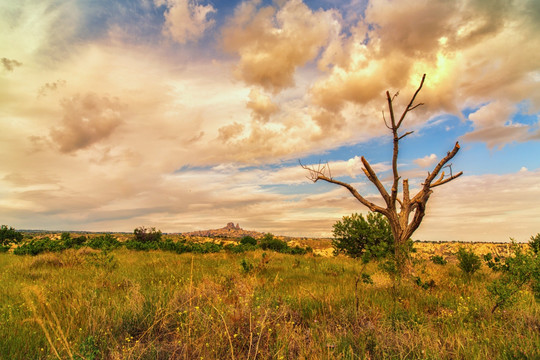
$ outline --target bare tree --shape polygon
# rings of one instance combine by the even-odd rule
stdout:
[[[425,214],[427,202],[435,187],[445,184],[461,176],[463,171],[453,175],[450,165],[446,165],[457,153],[460,148],[458,141],[454,146],[438,163],[432,171],[428,173],[417,194],[411,198],[409,191],[409,183],[407,178],[402,181],[402,198],[398,198],[400,176],[398,172],[399,141],[414,132],[409,131],[400,135],[399,131],[407,114],[418,107],[423,105],[423,103],[414,104],[415,100],[423,85],[426,75],[424,74],[420,84],[399,119],[395,117],[393,105],[393,101],[398,94],[391,96],[387,90],[386,94],[390,116],[390,126],[388,124],[383,111],[383,119],[386,126],[392,132],[393,142],[392,170],[393,176],[393,182],[389,193],[388,192],[367,160],[362,156],[363,170],[367,178],[374,184],[384,200],[386,207],[378,206],[364,197],[351,185],[333,178],[328,164],[313,166],[300,165],[309,172],[308,178],[314,182],[322,180],[345,187],[358,201],[374,212],[382,213],[389,220],[395,243],[395,255],[399,274],[403,273],[407,254],[405,249],[407,241],[419,226]],[[448,175],[443,171],[439,174],[444,167],[450,167],[450,174]]]

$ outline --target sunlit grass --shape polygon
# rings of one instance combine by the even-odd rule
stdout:
[[[377,359],[381,358],[410,359],[495,359],[532,358],[540,356],[540,314],[538,305],[528,291],[521,292],[518,303],[509,309],[491,314],[493,302],[484,286],[494,275],[485,267],[468,281],[453,262],[443,266],[424,261],[415,265],[415,274],[425,280],[434,279],[435,287],[426,290],[406,281],[393,299],[391,281],[372,263],[366,270],[373,275],[374,285],[356,284],[356,277],[361,267],[358,262],[344,257],[332,258],[287,255],[260,251],[237,254],[220,253],[201,255],[130,251],[125,249],[112,251],[116,264],[110,264],[93,251],[83,250],[33,256],[0,255],[0,355],[6,359],[201,359]],[[247,273],[240,264],[242,260],[253,265]]]

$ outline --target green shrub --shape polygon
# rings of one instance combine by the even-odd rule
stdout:
[[[117,238],[110,234],[103,234],[105,235],[100,235],[93,238],[88,241],[87,244],[90,247],[94,249],[110,250],[118,248],[121,244],[117,239]]]
[[[447,260],[445,260],[442,256],[438,255],[434,255],[431,257],[431,261],[435,264],[440,265],[445,265],[447,264]]]
[[[124,243],[124,244],[127,249],[132,250],[142,251],[157,250],[159,249],[159,246],[157,242],[142,242],[134,240],[129,240]]]
[[[303,255],[307,253],[308,251],[307,249],[299,247],[300,246],[297,246],[293,247],[288,247],[285,252],[292,255]]]
[[[158,246],[160,250],[166,251],[175,252],[179,254],[187,252],[191,252],[191,245],[187,244],[185,240],[183,240],[176,242],[171,239],[165,239],[165,240],[159,243]]]
[[[257,244],[257,240],[251,236],[245,236],[240,239],[240,244],[243,245],[249,245],[256,246]]]
[[[240,263],[242,270],[246,274],[251,272],[252,271],[254,267],[252,263],[248,262],[246,259],[242,259]]]
[[[529,243],[529,247],[534,254],[539,255],[540,251],[540,233],[539,233],[535,236],[531,236]]]
[[[279,239],[275,238],[273,234],[269,233],[268,233],[263,236],[259,243],[259,247],[264,250],[272,250],[278,252],[286,252],[288,246],[286,242]]]
[[[473,274],[480,269],[481,265],[480,257],[473,252],[473,250],[467,250],[463,247],[460,247],[457,252],[458,266],[461,270],[469,276]]]
[[[524,250],[512,240],[512,252],[511,256],[501,259],[496,258],[488,262],[488,266],[494,270],[502,274],[487,286],[488,291],[495,297],[495,304],[491,311],[493,312],[498,308],[510,306],[516,301],[516,295],[524,286],[529,285],[537,301],[540,301],[540,257],[534,247],[535,238],[531,237],[530,247],[528,252]]]
[[[228,244],[223,247],[226,251],[234,253],[243,253],[249,251],[253,251],[259,248],[257,245],[245,244],[237,244],[239,245],[232,244]]]
[[[44,252],[58,252],[66,249],[64,242],[60,240],[61,241],[52,240],[47,237],[40,239],[34,239],[29,242],[25,243],[14,249],[14,255],[37,255]]]
[[[334,238],[332,242],[334,249],[334,254],[343,253],[353,258],[358,258],[362,257],[366,262],[372,258],[380,258],[393,253],[394,249],[394,240],[388,220],[382,214],[376,213],[368,213],[366,219],[361,215],[355,213],[350,216],[344,216],[341,221],[336,222],[333,227],[333,234]]]
[[[65,232],[61,234],[61,238],[60,240],[64,245],[65,248],[78,248],[82,246],[86,243],[87,239],[86,236],[81,236],[74,238],[72,238],[70,233],[66,232]]]
[[[0,245],[9,249],[10,245],[12,244],[16,244],[21,242],[23,238],[23,234],[19,232],[17,232],[14,228],[6,226],[7,225],[2,225],[0,228]]]
[[[219,244],[211,242],[205,242],[203,243],[193,243],[192,246],[192,250],[190,250],[194,253],[199,253],[203,254],[208,253],[213,253],[220,252],[223,248],[223,246]]]

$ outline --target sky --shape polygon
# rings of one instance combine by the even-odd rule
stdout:
[[[329,163],[334,178],[353,184],[368,200],[380,201],[377,191],[363,175],[360,157],[364,155],[387,185],[391,177],[391,135],[384,124],[387,91],[396,95],[395,108],[400,114],[426,73],[426,80],[417,100],[425,104],[407,115],[402,131],[415,131],[400,142],[400,175],[410,181],[412,193],[441,158],[459,141],[461,149],[452,162],[452,172],[464,171],[464,176],[433,190],[422,225],[413,235],[414,240],[525,241],[540,231],[540,2],[533,0],[349,0],[250,0],[246,1],[192,0],[18,0],[0,0],[0,222],[19,229],[130,231],[139,226],[156,227],[167,233],[220,228],[232,221],[245,229],[290,236],[331,237],[333,224],[346,215],[368,211],[342,187],[322,182],[312,183],[299,164]]]

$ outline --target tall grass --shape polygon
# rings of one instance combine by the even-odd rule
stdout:
[[[424,261],[415,266],[416,274],[425,281],[433,280],[435,286],[424,289],[411,282],[402,284],[393,302],[391,281],[373,264],[367,265],[375,284],[355,284],[362,265],[351,259],[296,256],[258,251],[242,254],[221,253],[209,254],[181,254],[153,251],[141,253],[123,249],[112,251],[116,266],[109,266],[111,258],[100,258],[98,252],[81,249],[32,257],[17,257],[10,254],[0,254],[0,359],[323,359],[530,359],[540,357],[540,314],[538,305],[528,291],[522,291],[515,307],[491,314],[493,302],[484,286],[494,275],[486,267],[466,279],[453,262],[443,266]],[[253,265],[246,272],[241,262]]]

